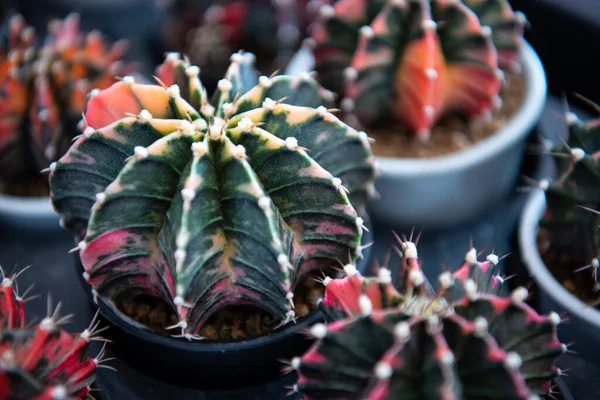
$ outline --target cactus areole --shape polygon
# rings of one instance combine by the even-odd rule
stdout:
[[[499,95],[505,72],[519,70],[519,52],[526,20],[522,14],[513,12],[507,0],[330,0],[323,3],[306,45],[313,50],[319,81],[340,95],[342,109],[364,127],[386,122],[392,126],[400,122],[419,140],[426,141],[430,138],[432,128],[441,117],[450,112],[458,112],[469,119],[490,114],[492,109],[500,105]]]
[[[257,77],[252,53],[233,53],[230,66],[210,102],[198,76],[200,68],[190,65],[177,54],[169,54],[156,71],[158,85],[136,84],[130,76],[93,96],[88,103],[83,133],[64,156],[50,166],[51,199],[64,227],[76,236],[85,278],[95,294],[115,304],[137,298],[153,298],[169,309],[173,318],[170,332],[189,338],[207,336],[201,333],[212,315],[230,307],[243,306],[260,309],[282,325],[295,319],[295,289],[313,273],[351,263],[361,256],[362,212],[369,194],[373,191],[374,161],[367,135],[345,125],[322,105],[331,96],[310,75]]]
[[[565,116],[569,129],[567,141],[558,142],[553,151],[559,176],[552,182],[543,181],[538,185],[545,191],[546,203],[546,211],[540,222],[540,237],[545,240],[540,252],[548,267],[561,283],[569,281],[567,288],[587,303],[596,304],[600,298],[600,286],[598,275],[600,252],[600,119],[583,122],[574,114],[570,112]],[[574,276],[573,272],[582,273]]]
[[[4,191],[17,195],[47,196],[46,178],[41,179],[39,171],[64,153],[69,147],[72,139],[78,132],[77,126],[91,89],[105,89],[117,80],[113,76],[131,71],[131,67],[120,61],[125,51],[126,42],[120,41],[109,47],[99,32],[94,32],[84,35],[79,31],[79,15],[71,14],[63,20],[54,20],[49,24],[48,33],[41,47],[36,41],[34,29],[26,24],[22,16],[18,15],[11,18],[0,34],[0,179],[5,185]],[[26,182],[35,187],[24,187]]]
[[[99,340],[97,326],[94,321],[90,327],[80,334],[70,334],[58,326],[69,317],[60,318],[58,314],[60,306],[37,324],[26,327],[24,308],[24,299],[18,295],[15,286],[16,275],[6,276],[0,267],[0,400],[52,400],[87,399],[90,389],[89,385],[93,382],[97,366],[102,360],[103,350],[95,360],[88,356],[89,343],[93,340]]]

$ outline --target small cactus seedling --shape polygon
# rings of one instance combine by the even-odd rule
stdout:
[[[322,83],[343,97],[340,103],[343,110],[364,126],[370,126],[382,121],[399,120],[420,140],[428,140],[432,127],[446,112],[458,112],[469,118],[485,115],[501,102],[499,95],[504,75],[502,68],[512,71],[517,67],[525,20],[522,14],[514,13],[506,0],[373,0],[341,0],[337,1],[324,1],[306,44],[313,49],[316,70]]]
[[[42,46],[37,44],[34,29],[28,26],[21,15],[12,16],[0,37],[0,178],[4,181],[17,181],[28,175],[38,178],[40,170],[67,150],[72,138],[78,133],[77,124],[85,107],[87,94],[94,88],[104,89],[116,81],[112,75],[124,73],[128,69],[119,60],[124,52],[125,42],[117,42],[109,48],[99,32],[92,32],[84,36],[79,29],[79,17],[73,13],[62,20],[54,20],[49,25],[48,33]]]
[[[578,266],[580,270],[592,270],[596,291],[600,290],[598,279],[598,273],[600,254],[600,215],[598,211],[600,207],[600,118],[585,123],[572,113],[566,115],[569,130],[567,140],[560,143],[553,150],[559,175],[554,182],[543,181],[540,186],[545,192],[547,208],[540,224],[548,240],[546,248],[542,249],[542,254],[549,250],[561,259],[556,261],[565,266]],[[554,263],[548,259],[547,262]]]
[[[255,306],[284,322],[294,317],[293,287],[313,270],[341,265],[360,256],[363,221],[356,210],[362,210],[374,181],[374,161],[366,135],[347,126],[321,105],[330,95],[310,75],[259,77],[253,66],[254,56],[250,53],[235,53],[225,78],[220,81],[211,103],[198,76],[199,68],[171,53],[157,69],[158,81],[165,86],[137,84],[129,77],[92,97],[87,106],[85,131],[62,158],[50,167],[51,198],[64,226],[77,236],[86,279],[98,295],[115,302],[141,295],[161,299],[173,310],[185,337],[195,336],[213,313],[229,306]]]
[[[165,29],[166,40],[172,48],[181,51],[190,57],[191,62],[201,68],[201,79],[210,92],[225,72],[229,64],[229,55],[238,49],[244,49],[256,55],[259,69],[263,72],[269,73],[276,69],[282,69],[300,46],[303,17],[301,6],[302,1],[298,2],[291,0],[250,0],[200,1],[176,0],[166,9],[167,23]]]
[[[87,353],[90,341],[100,340],[98,325],[94,320],[88,329],[79,334],[70,334],[59,326],[70,318],[71,316],[59,317],[60,303],[52,313],[50,310],[50,300],[48,315],[37,324],[30,327],[25,325],[24,301],[17,293],[15,286],[16,276],[7,277],[0,268],[0,400],[52,400],[85,399],[89,398],[90,385],[94,379],[96,368],[100,366],[103,349],[97,358],[90,358]]]
[[[396,399],[440,399],[449,400],[514,399],[531,400],[549,392],[552,379],[562,372],[554,366],[555,359],[568,349],[557,340],[556,327],[560,320],[559,314],[539,315],[525,303],[528,293],[525,288],[517,288],[509,298],[498,297],[504,279],[497,274],[498,257],[492,253],[485,261],[478,261],[475,248],[469,251],[461,268],[454,272],[444,272],[439,277],[439,291],[434,292],[420,268],[415,244],[407,240],[402,243],[403,257],[396,284],[392,283],[391,271],[381,267],[376,278],[364,278],[351,265],[345,268],[347,277],[334,279],[325,278],[326,292],[321,305],[331,323],[314,325],[309,333],[318,340],[303,356],[291,360],[291,369],[297,370],[299,378],[294,388],[308,399],[362,399],[373,400]]]

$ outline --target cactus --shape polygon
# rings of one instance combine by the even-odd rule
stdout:
[[[566,118],[569,128],[567,140],[557,144],[552,152],[556,157],[558,176],[554,182],[543,180],[540,185],[545,191],[547,209],[539,224],[548,238],[547,246],[541,251],[543,255],[549,250],[559,257],[561,265],[582,267],[577,271],[591,270],[595,284],[593,289],[599,292],[598,274],[600,251],[600,233],[598,229],[600,225],[600,192],[600,118],[585,123],[572,113],[568,113]]]
[[[557,340],[556,327],[560,320],[559,314],[539,315],[525,303],[528,293],[525,288],[518,288],[507,298],[498,296],[504,279],[498,273],[499,257],[491,253],[485,261],[477,261],[477,251],[473,248],[467,253],[463,265],[455,272],[443,272],[439,277],[439,290],[435,293],[420,268],[415,243],[405,240],[402,244],[403,257],[395,286],[389,269],[380,267],[375,278],[364,278],[351,265],[345,268],[346,278],[323,278],[326,293],[320,304],[330,323],[313,325],[309,334],[318,340],[304,355],[291,360],[289,370],[296,370],[299,377],[294,390],[305,395],[305,399],[366,399],[371,400],[394,399],[533,399],[550,391],[551,380],[562,372],[554,364],[556,358],[568,349]]]
[[[523,14],[513,12],[506,0],[373,0],[339,0],[321,5],[317,20],[311,30],[311,38],[305,43],[313,51],[320,82],[340,95],[342,109],[362,126],[371,126],[391,119],[402,123],[420,140],[426,141],[430,137],[432,126],[447,112],[458,112],[469,118],[486,115],[501,104],[499,95],[505,71],[518,70],[519,51],[525,23]]]
[[[88,329],[79,334],[70,334],[59,326],[71,316],[59,317],[60,303],[52,314],[49,310],[48,316],[35,325],[28,328],[25,323],[24,300],[17,293],[15,286],[16,275],[7,277],[0,267],[0,399],[31,400],[70,399],[84,399],[89,397],[90,386],[94,379],[96,369],[103,360],[104,348],[96,358],[90,358],[87,353],[90,341],[100,340],[98,325],[94,320]]]
[[[294,317],[293,289],[313,270],[337,266],[360,256],[363,219],[359,215],[374,184],[374,161],[366,135],[347,126],[321,105],[331,96],[310,75],[258,77],[253,65],[255,57],[250,53],[236,53],[211,102],[198,76],[199,69],[173,53],[156,70],[159,85],[136,84],[130,76],[93,96],[88,103],[85,131],[60,160],[50,166],[51,199],[64,227],[77,237],[85,276],[96,294],[115,303],[141,295],[160,299],[175,312],[184,337],[195,337],[212,314],[229,306],[255,306],[284,322]]]
[[[167,18],[164,35],[169,47],[183,52],[190,57],[191,62],[201,68],[201,79],[210,92],[227,69],[231,53],[241,48],[256,54],[259,64],[259,68],[262,72],[269,73],[276,69],[282,69],[300,46],[300,39],[302,35],[303,13],[300,13],[303,1],[298,2],[290,0],[252,0],[196,1],[176,0],[170,4],[165,11]]]
[[[49,24],[48,33],[42,46],[36,42],[34,29],[26,25],[22,16],[16,15],[10,19],[4,33],[0,35],[0,178],[6,182],[22,181],[25,177],[39,180],[39,170],[65,152],[70,145],[71,140],[77,133],[77,124],[85,107],[87,94],[94,88],[102,89],[108,87],[115,81],[112,75],[130,71],[131,67],[119,61],[125,50],[125,41],[118,42],[109,48],[99,32],[92,32],[84,36],[79,29],[79,17],[74,13],[61,20],[54,20]]]

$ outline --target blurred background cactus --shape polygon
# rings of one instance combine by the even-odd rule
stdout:
[[[62,20],[52,20],[48,26],[47,35],[40,41],[36,36],[35,29],[27,24],[23,17],[17,14],[6,20],[0,33],[0,183],[2,191],[13,195],[30,196],[46,196],[49,188],[38,172],[64,153],[70,145],[71,140],[79,131],[77,125],[81,119],[88,95],[94,89],[103,89],[115,82],[114,76],[131,72],[132,67],[120,61],[126,49],[126,43],[122,41],[109,45],[99,32],[82,33],[79,28],[79,16],[73,13]]]
[[[519,73],[519,53],[526,21],[522,14],[513,12],[507,0],[477,0],[465,1],[435,0],[378,0],[374,1],[348,0],[331,1],[313,0],[320,7],[316,21],[310,28],[311,37],[305,43],[314,53],[318,78],[323,85],[339,94],[340,105],[352,123],[366,128],[385,124],[392,135],[402,131],[398,122],[420,141],[430,140],[433,127],[448,113],[457,113],[470,120],[476,117],[489,117],[493,109],[502,108],[501,84],[505,79],[505,73]]]
[[[305,10],[306,1],[279,0],[164,0],[159,2],[159,7],[165,10],[165,20],[162,32],[166,46],[173,51],[178,51],[187,55],[192,63],[201,67],[201,79],[210,93],[214,90],[217,82],[223,75],[228,66],[230,54],[241,49],[255,54],[257,58],[257,67],[262,73],[269,75],[278,69],[283,69],[300,45],[307,25]]]
[[[92,96],[85,113],[86,128],[67,153],[50,167],[51,199],[64,227],[77,237],[85,278],[96,294],[114,303],[127,314],[159,330],[181,328],[181,336],[222,339],[262,333],[295,318],[297,307],[303,306],[303,314],[316,306],[303,293],[313,273],[338,267],[361,256],[362,214],[374,181],[374,162],[367,137],[344,124],[323,106],[332,96],[309,75],[257,77],[252,53],[233,53],[230,66],[210,101],[198,75],[200,70],[172,52],[156,70],[158,85],[136,84],[131,76]],[[242,306],[253,308],[241,316],[250,322],[238,330],[220,326],[231,317],[231,309]]]
[[[567,140],[557,143],[552,151],[558,171],[558,177],[552,182],[542,181],[541,186],[545,191],[547,206],[545,214],[540,223],[539,244],[541,253],[547,266],[564,286],[585,301],[597,305],[600,301],[600,286],[598,277],[600,246],[600,118],[586,122],[582,121],[573,113],[569,112],[566,117],[569,128]]]
[[[539,315],[525,303],[528,293],[525,288],[517,288],[508,298],[499,295],[505,278],[498,274],[499,257],[492,253],[482,262],[477,260],[478,254],[474,247],[469,250],[461,267],[455,272],[446,271],[439,276],[439,290],[435,293],[420,268],[415,242],[400,241],[403,256],[395,284],[392,279],[392,270],[380,267],[375,278],[364,278],[351,266],[345,267],[346,277],[337,279],[323,278],[326,292],[320,306],[331,323],[314,325],[310,332],[318,341],[303,356],[291,360],[288,369],[298,371],[299,378],[294,390],[304,394],[306,399],[456,399],[513,399],[530,400],[550,393],[552,379],[562,373],[555,365],[555,360],[568,349],[556,337],[560,316],[555,313],[545,316]]]

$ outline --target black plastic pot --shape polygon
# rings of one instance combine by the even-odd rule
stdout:
[[[280,379],[283,365],[282,360],[288,360],[303,353],[311,345],[311,339],[304,333],[309,327],[323,318],[319,311],[315,311],[270,333],[243,340],[195,341],[174,338],[157,332],[141,325],[121,313],[102,299],[98,299],[97,307],[110,328],[104,335],[112,341],[112,350],[117,358],[141,373],[153,379],[176,386],[207,390],[231,390],[260,385]],[[360,271],[366,271],[372,249],[369,247],[363,251],[363,257],[356,266]],[[75,256],[75,266],[81,281],[93,302],[89,286],[82,278],[83,267],[78,256]],[[364,218],[369,230],[363,236],[362,245],[372,242],[372,231],[369,220]]]
[[[546,208],[545,195],[541,190],[532,194],[526,204],[521,217],[518,234],[518,245],[520,259],[535,283],[536,299],[536,307],[539,312],[546,314],[555,311],[568,320],[558,326],[558,334],[561,342],[571,344],[569,348],[584,359],[600,366],[600,314],[599,310],[583,302],[572,294],[557,281],[544,263],[539,253],[536,241],[538,229],[538,224]]]

